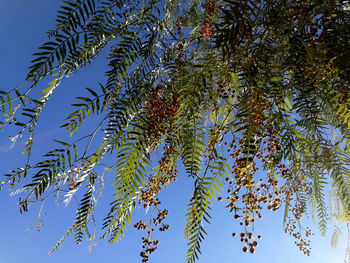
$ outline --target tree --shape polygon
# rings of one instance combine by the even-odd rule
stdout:
[[[15,140],[27,136],[24,153],[28,155],[28,163],[4,176],[2,186],[21,192],[20,211],[28,211],[30,205],[51,196],[62,197],[67,204],[78,192],[83,192],[74,223],[53,250],[59,246],[72,233],[77,243],[81,242],[84,234],[88,235],[98,195],[103,186],[103,178],[109,173],[113,173],[115,193],[102,227],[102,236],[113,242],[120,239],[129,223],[133,210],[139,206],[153,210],[156,216],[146,222],[140,221],[134,227],[146,230],[141,256],[144,263],[156,248],[158,241],[152,239],[151,230],[156,227],[162,232],[169,227],[163,222],[168,212],[161,204],[157,194],[177,178],[180,161],[194,182],[193,195],[188,205],[184,235],[188,242],[187,262],[195,262],[205,235],[205,224],[210,222],[210,210],[215,199],[226,203],[228,209],[243,227],[241,233],[232,233],[243,242],[243,251],[254,252],[260,235],[253,234],[254,221],[261,218],[263,206],[274,211],[285,205],[285,231],[294,236],[298,247],[306,254],[310,254],[308,242],[297,227],[310,206],[323,234],[329,223],[326,200],[326,184],[330,183],[342,207],[343,219],[346,223],[350,211],[349,106],[349,7],[347,1],[300,0],[266,1],[156,1],[66,0],[58,12],[56,28],[48,32],[49,41],[43,44],[35,55],[24,84],[9,91],[1,91],[3,126],[14,123],[19,129]],[[68,115],[64,126],[72,137],[77,133],[82,122],[94,114],[101,115],[101,120],[91,134],[69,142],[56,140],[58,148],[50,150],[39,163],[30,163],[32,143],[39,117],[48,100],[65,76],[70,76],[91,62],[105,49],[109,50],[109,66],[106,72],[106,80],[95,89],[88,89],[91,97],[78,97],[74,112]],[[106,164],[108,173],[99,173],[97,167],[106,155],[115,155],[115,162]],[[52,80],[39,97],[33,90],[44,78]],[[95,149],[89,148],[99,135],[103,142]],[[307,228],[303,233],[308,237],[311,233]],[[329,134],[331,130],[337,135],[332,138]]]

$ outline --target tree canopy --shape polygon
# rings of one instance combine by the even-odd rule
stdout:
[[[26,164],[3,175],[1,185],[21,195],[19,202],[21,212],[28,211],[31,205],[54,196],[67,204],[76,194],[81,198],[74,222],[52,250],[58,248],[69,235],[73,235],[76,242],[80,243],[85,235],[90,237],[96,201],[103,189],[105,177],[110,173],[113,178],[114,194],[99,233],[111,243],[119,240],[130,223],[133,210],[139,206],[152,211],[152,218],[140,221],[133,226],[145,232],[141,254],[142,262],[147,262],[150,254],[156,250],[158,241],[151,237],[153,229],[167,230],[166,218],[169,208],[159,200],[158,194],[181,175],[193,179],[193,194],[188,203],[184,236],[188,243],[186,262],[195,262],[201,251],[201,244],[206,234],[205,225],[210,223],[213,202],[217,200],[225,203],[228,210],[241,226],[240,232],[231,234],[242,240],[242,251],[254,253],[260,237],[259,233],[254,233],[254,223],[261,218],[265,208],[275,211],[284,207],[284,231],[293,236],[299,249],[306,255],[310,254],[310,229],[300,227],[304,214],[312,214],[324,234],[331,218],[347,223],[350,214],[350,102],[349,91],[350,69],[350,7],[348,1],[336,0],[277,0],[265,1],[243,0],[194,0],[188,1],[164,0],[125,1],[121,0],[65,0],[58,11],[56,27],[47,32],[49,40],[40,46],[33,59],[24,83],[10,90],[0,91],[2,117],[0,121],[1,129],[12,124],[19,129],[12,141],[26,138],[24,153],[28,156]],[[90,97],[78,97],[73,110],[66,118],[62,126],[74,140],[55,140],[58,146],[45,154],[40,162],[32,163],[30,158],[35,133],[40,115],[64,77],[69,77],[93,61],[102,52],[108,52],[108,67],[100,82],[89,88]],[[88,136],[79,136],[79,128],[84,121],[94,115],[99,115],[95,128]],[[50,80],[49,86],[38,94],[37,84]],[[187,174],[178,174],[179,166],[184,166]],[[108,169],[103,173],[96,167],[103,164]],[[326,201],[330,189],[331,205]],[[102,142],[94,149],[94,141]],[[333,240],[335,245],[338,234],[336,231]],[[114,156],[105,162],[107,155]]]

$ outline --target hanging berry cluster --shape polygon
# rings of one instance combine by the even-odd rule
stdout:
[[[205,4],[205,9],[207,13],[208,16],[211,17],[215,15],[219,12],[219,8],[221,8],[221,6],[222,5],[218,4],[218,0],[207,0]]]
[[[139,205],[141,205],[146,209],[152,211],[150,217],[146,220],[140,221],[133,226],[140,230],[147,230],[147,236],[143,238],[143,251],[141,252],[142,262],[148,262],[149,254],[153,253],[157,248],[158,240],[153,240],[151,234],[157,226],[159,231],[165,231],[170,227],[163,222],[168,212],[166,209],[162,210],[160,208],[161,202],[158,198],[159,192],[170,183],[176,180],[177,176],[177,162],[178,154],[174,145],[171,139],[171,127],[177,120],[180,101],[177,95],[168,92],[163,85],[158,85],[151,92],[146,113],[148,118],[145,140],[147,140],[147,144],[151,151],[159,147],[162,138],[166,133],[165,145],[163,150],[163,154],[159,161],[158,171],[153,175],[149,177],[147,183],[141,191],[140,196]],[[152,216],[157,213],[156,217]]]
[[[164,231],[168,229],[169,225],[163,223],[163,222],[165,218],[168,214],[168,210],[167,209],[161,210],[159,210],[156,206],[152,213],[150,218],[145,221],[140,221],[135,224],[134,227],[139,230],[147,230],[147,237],[142,237],[142,246],[143,250],[141,251],[140,255],[142,258],[142,262],[148,262],[149,258],[149,255],[154,252],[157,248],[159,241],[152,238],[152,232],[154,231],[155,227],[158,227],[159,231]],[[153,213],[158,212],[157,216],[153,218]]]
[[[232,98],[234,95],[234,91],[232,87],[228,85],[225,85],[225,84],[224,80],[219,80],[217,84],[217,93],[219,98],[224,99]]]
[[[160,210],[159,207],[161,203],[158,198],[158,194],[162,188],[162,185],[168,183],[170,179],[166,179],[165,177],[158,178],[152,175],[149,179],[147,184],[141,193],[141,197],[138,204],[143,205],[144,208],[151,209],[151,214],[148,219],[137,222],[134,227],[139,230],[147,230],[147,237],[142,237],[143,249],[140,255],[142,258],[142,262],[148,262],[149,258],[149,254],[153,253],[157,248],[159,241],[152,238],[152,233],[156,227],[162,232],[169,228],[168,224],[162,223],[168,214],[168,210],[166,209]],[[156,212],[157,216],[153,217]]]
[[[169,182],[172,181],[176,181],[178,171],[177,170],[176,161],[176,157],[174,157],[175,147],[172,145],[166,144],[164,148],[165,150],[162,157],[159,162],[159,168],[163,176],[167,178],[168,182],[166,181],[162,182],[164,185]]]
[[[143,250],[140,255],[143,258],[141,262],[148,262],[149,254],[153,253],[157,248],[158,240],[154,240],[151,235],[156,227],[162,232],[168,230],[169,226],[163,222],[168,214],[167,208],[162,210],[158,207],[161,205],[161,201],[158,199],[158,195],[161,190],[172,181],[176,181],[177,177],[176,160],[177,158],[175,148],[169,140],[164,147],[163,155],[159,162],[159,172],[149,178],[147,184],[141,192],[141,196],[139,202],[145,209],[152,209],[151,215],[146,221],[140,221],[133,226],[139,230],[147,230],[147,237],[142,237],[143,247],[142,245]],[[157,213],[156,217],[152,216]]]
[[[303,195],[307,196],[311,196],[313,189],[311,183],[306,180],[303,174],[293,173],[293,175],[289,171],[285,172],[283,178],[287,180],[281,189],[282,189],[286,196],[284,203],[290,207],[288,212],[291,212],[286,219],[285,233],[287,233],[293,237],[297,246],[304,254],[309,256],[311,251],[310,242],[307,238],[313,235],[310,228],[302,229],[300,223],[302,219],[302,215],[306,213],[306,200],[300,198],[299,193],[303,193]],[[287,168],[282,167],[284,172]],[[296,198],[292,197],[296,194]]]
[[[207,162],[215,159],[215,156],[213,150],[216,146],[220,139],[221,139],[222,133],[225,129],[223,126],[216,124],[209,130],[209,140],[206,148],[204,153],[204,157],[209,159],[206,161],[206,165],[209,163]]]
[[[264,205],[270,210],[277,211],[286,200],[286,196],[290,197],[290,188],[279,184],[287,179],[289,171],[285,164],[281,163],[280,153],[282,136],[278,128],[274,127],[266,116],[266,112],[272,109],[272,104],[260,93],[254,95],[252,90],[248,90],[245,94],[238,97],[239,103],[244,103],[247,110],[243,113],[237,113],[240,115],[239,132],[233,137],[231,142],[224,142],[227,147],[227,152],[233,161],[231,171],[233,175],[225,178],[227,184],[227,197],[219,197],[218,200],[228,202],[227,206],[234,214],[234,219],[238,220],[243,229],[240,233],[233,233],[233,236],[239,236],[242,243],[244,244],[243,251],[254,253],[256,247],[261,236],[253,234],[255,220],[262,218],[262,210]],[[258,165],[262,165],[268,171],[266,179],[258,178]],[[222,132],[217,126],[212,132],[213,139]],[[303,239],[297,245],[306,244]]]
[[[146,140],[149,147],[150,151],[152,151],[157,148],[162,135],[166,134],[170,124],[176,121],[177,117],[178,109],[180,104],[180,100],[174,95],[170,98],[166,98],[163,94],[165,86],[158,85],[151,93],[151,97],[148,104],[148,119],[146,135]]]
[[[166,117],[166,106],[163,101],[161,96],[163,91],[164,86],[158,85],[152,92],[150,100],[148,104],[149,105],[148,110],[148,124],[147,129],[146,140],[148,141],[147,145],[148,145],[151,151],[155,149],[158,146],[160,138],[166,132],[166,128],[164,124]]]
[[[298,250],[302,251],[305,255],[310,256],[311,249],[310,244],[310,240],[305,239],[302,234],[301,232],[297,231],[296,221],[294,220],[289,219],[289,220],[287,223],[285,230],[285,232],[291,235],[295,240],[295,245],[300,249]],[[313,235],[310,228],[306,228],[305,233],[306,238],[311,236],[312,235]]]
[[[214,24],[212,21],[213,17],[219,12],[219,8],[222,7],[217,3],[218,1],[216,0],[207,0],[204,6],[206,11],[206,16],[205,20],[201,23],[201,30],[200,32],[202,39],[210,39],[213,33],[214,28]]]
[[[200,32],[202,39],[207,40],[205,39],[210,39],[214,29],[213,27],[213,23],[211,22],[205,22],[201,24],[201,30]]]
[[[282,138],[280,130],[272,125],[270,120],[266,116],[266,112],[272,109],[272,104],[261,94],[253,95],[252,89],[242,96],[238,96],[239,103],[245,103],[247,111],[240,113],[239,133],[230,141],[223,144],[228,146],[227,151],[233,161],[232,166],[232,176],[224,179],[228,183],[227,190],[228,197],[219,197],[218,200],[227,202],[227,207],[234,213],[234,217],[244,229],[238,233],[233,233],[233,236],[238,236],[243,244],[243,251],[254,253],[256,247],[261,236],[253,234],[255,220],[262,218],[262,211],[264,204],[268,210],[277,211],[283,203],[291,203],[293,199],[292,195],[301,191],[311,194],[311,188],[305,180],[289,180],[294,178],[280,157]],[[306,256],[310,254],[309,246],[310,242],[304,239],[300,232],[294,232],[296,223],[300,222],[301,216],[304,212],[304,205],[297,201],[295,204],[295,208],[291,209],[294,216],[294,220],[290,220],[285,231],[289,233],[296,239],[295,243]],[[266,179],[262,178],[258,179],[257,171],[260,164],[268,171]],[[309,228],[305,233],[307,238],[311,233]]]

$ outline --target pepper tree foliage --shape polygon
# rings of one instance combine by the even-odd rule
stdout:
[[[264,207],[274,211],[284,206],[284,231],[295,237],[297,246],[306,254],[310,255],[309,240],[310,230],[300,225],[303,216],[308,213],[313,215],[323,234],[329,222],[327,192],[331,188],[342,209],[342,220],[348,221],[350,209],[350,133],[349,62],[350,42],[349,10],[348,1],[328,0],[274,0],[266,1],[244,0],[166,0],[125,1],[121,0],[65,0],[58,12],[56,27],[48,32],[48,42],[44,43],[35,54],[24,84],[9,91],[0,91],[3,117],[2,127],[12,123],[19,127],[18,134],[11,139],[27,138],[24,153],[28,155],[28,160],[24,166],[5,174],[2,184],[21,195],[19,203],[20,211],[28,211],[31,204],[43,201],[50,196],[62,197],[67,204],[79,191],[82,197],[72,225],[54,247],[53,252],[71,234],[78,244],[86,236],[92,240],[98,233],[112,243],[120,239],[130,223],[133,210],[140,206],[153,211],[153,218],[136,223],[135,227],[146,231],[141,254],[142,262],[146,262],[159,243],[150,236],[154,228],[164,231],[169,227],[164,220],[168,212],[158,197],[159,192],[180,176],[187,176],[193,179],[193,194],[187,205],[184,237],[188,244],[186,262],[195,262],[201,252],[200,246],[206,235],[205,227],[210,221],[211,207],[215,200],[225,202],[228,210],[241,225],[239,233],[232,233],[243,242],[243,251],[253,253],[260,235],[253,233],[254,222],[262,217]],[[39,163],[31,163],[30,156],[35,132],[40,114],[63,78],[71,75],[90,63],[105,49],[109,52],[105,80],[88,90],[91,97],[78,97],[73,112],[68,115],[63,126],[71,136],[79,138],[71,143],[56,140],[59,147],[48,152]],[[94,210],[108,173],[113,177],[114,194],[102,226],[93,232]],[[101,115],[101,120],[91,134],[80,138],[76,135],[82,122],[93,115]],[[96,167],[107,154],[112,156],[106,173],[97,172]],[[53,79],[38,98],[36,86],[46,79]],[[103,137],[102,143],[95,149],[89,149],[95,139]],[[187,174],[178,174],[178,165],[184,165]],[[336,139],[329,136],[331,129],[337,134]]]

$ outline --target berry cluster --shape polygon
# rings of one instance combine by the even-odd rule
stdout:
[[[208,16],[211,17],[219,12],[219,8],[222,7],[216,3],[219,1],[215,0],[207,0],[205,4],[205,9],[207,13]]]
[[[142,241],[144,250],[140,253],[140,255],[142,258],[142,262],[148,262],[149,258],[149,254],[153,253],[157,248],[156,245],[158,245],[159,240],[153,240],[149,238],[144,238],[143,236]]]
[[[207,162],[215,159],[215,156],[213,150],[216,146],[217,142],[218,143],[222,136],[222,132],[226,129],[224,127],[217,124],[215,124],[214,127],[209,130],[209,139],[208,144],[205,150],[204,155],[205,158],[208,158],[208,161],[206,161],[206,165],[207,164],[209,163]]]
[[[210,39],[212,34],[213,34],[213,23],[211,22],[205,22],[200,25],[201,26],[201,30],[200,32],[202,39]]]
[[[308,14],[310,7],[307,2],[306,0],[292,0],[292,4],[288,6],[289,14],[288,18],[289,17],[292,21],[297,21],[304,17]]]
[[[157,85],[157,87],[153,90],[151,94],[151,98],[149,99],[147,111],[148,111],[148,119],[146,135],[145,139],[147,144],[151,151],[157,148],[159,142],[162,135],[167,133],[168,128],[168,124],[176,121],[178,110],[180,104],[180,100],[173,94],[170,99],[163,96],[164,88],[162,85]]]
[[[148,104],[149,105],[148,110],[148,115],[149,119],[147,129],[146,140],[149,147],[151,151],[155,149],[159,145],[160,136],[166,132],[165,122],[166,118],[166,110],[167,108],[165,104],[162,99],[163,87],[162,85],[157,85],[157,87],[152,91],[152,95]]]
[[[240,225],[244,227],[243,231],[239,233],[234,233],[233,236],[239,236],[242,243],[244,244],[243,251],[254,253],[256,247],[261,236],[254,236],[251,229],[254,227],[255,220],[262,217],[263,204],[265,204],[269,210],[277,211],[285,200],[282,196],[287,195],[287,187],[279,186],[280,179],[286,179],[289,175],[289,169],[280,160],[281,143],[282,137],[278,128],[274,127],[266,116],[266,112],[271,110],[272,106],[271,102],[264,98],[263,94],[253,94],[253,90],[249,91],[243,96],[237,96],[239,102],[248,110],[241,114],[240,121],[239,135],[237,132],[231,142],[223,143],[228,147],[227,151],[233,161],[231,172],[233,176],[224,178],[228,185],[227,190],[228,196],[225,198],[219,196],[218,201],[226,201],[229,209],[234,212],[234,219],[239,220]],[[266,180],[261,179],[257,179],[258,164],[262,164],[264,168],[270,171],[267,175]],[[220,135],[222,131],[216,126],[211,132],[211,137],[215,138]]]
[[[227,99],[234,96],[234,89],[233,91],[232,87],[225,87],[228,86],[223,84],[225,84],[223,80],[219,80],[217,84],[217,93],[219,98],[223,99]]]
[[[161,224],[162,224],[160,228],[159,226],[159,230],[163,232],[164,231],[168,229],[170,225],[162,223],[164,219],[165,219],[168,214],[168,210],[167,209],[163,209],[165,210],[160,211],[157,216],[156,218],[153,218],[153,222],[155,226],[157,226]]]
[[[285,230],[286,233],[288,233],[296,239],[294,243],[297,245],[297,246],[305,255],[310,256],[311,249],[310,244],[310,240],[308,240],[304,239],[302,233],[298,231],[296,231],[296,220],[289,219],[289,220],[287,223]],[[312,235],[313,235],[310,228],[306,228],[305,232],[305,236],[308,237]]]
[[[143,250],[141,251],[140,255],[142,258],[142,262],[148,262],[149,258],[149,254],[153,253],[157,248],[159,241],[157,240],[152,239],[151,233],[154,231],[154,227],[158,227],[159,225],[159,231],[165,231],[169,228],[169,224],[164,224],[163,222],[165,218],[168,214],[168,210],[167,209],[161,210],[159,210],[156,205],[155,208],[153,212],[152,211],[152,215],[148,220],[144,221],[140,221],[135,224],[134,227],[139,230],[146,230],[147,228],[147,237],[142,237],[142,241],[143,245],[142,246]],[[155,211],[159,211],[157,217],[153,218],[152,217]],[[146,222],[148,222],[148,225],[146,225]]]
[[[308,196],[312,195],[312,186],[302,175],[294,174],[287,173],[284,177],[286,181],[285,185],[281,188],[287,197],[285,204],[290,203],[292,208],[290,209],[291,215],[288,216],[288,220],[285,228],[285,232],[289,234],[296,239],[295,243],[304,254],[310,255],[310,241],[303,238],[302,230],[300,227],[300,221],[302,220],[302,216],[305,212],[306,206],[306,200],[298,198],[294,201],[293,194],[302,192],[304,195]],[[304,234],[305,234],[306,238],[313,234],[309,228],[307,227]],[[295,230],[300,229],[299,232]]]
[[[255,247],[259,246],[258,245],[257,239],[261,239],[261,236],[259,235],[255,237],[254,237],[252,233],[248,232],[246,233],[233,233],[232,236],[236,236],[239,235],[241,242],[245,243],[247,245],[242,248],[243,252],[247,252],[249,246],[249,252],[253,254],[255,251]],[[251,242],[247,242],[250,240],[252,240]]]
[[[168,141],[164,148],[164,152],[162,157],[159,161],[159,173],[149,178],[146,186],[142,189],[140,198],[139,203],[141,205],[146,209],[153,207],[153,210],[149,219],[144,221],[140,221],[133,226],[139,230],[143,230],[147,229],[147,237],[143,237],[143,251],[141,252],[142,262],[148,262],[149,254],[154,252],[157,248],[158,240],[152,240],[151,234],[156,226],[161,233],[169,228],[169,225],[164,223],[163,222],[168,214],[168,209],[159,210],[159,206],[161,203],[158,198],[158,194],[163,187],[171,182],[176,180],[177,176],[176,163],[174,155],[176,155],[175,149],[172,145],[171,141]],[[157,216],[153,218],[154,212],[158,212]],[[145,223],[148,222],[148,225]]]
[[[204,6],[206,11],[207,16],[206,17],[204,21],[200,24],[201,28],[200,32],[202,40],[203,39],[210,39],[213,33],[214,27],[213,19],[214,15],[215,15],[219,12],[219,8],[221,8],[221,6],[217,4],[217,0],[207,0]]]
[[[175,149],[175,147],[171,145],[166,145],[164,148],[165,150],[162,157],[159,162],[159,168],[162,173],[164,176],[164,178],[161,178],[159,184],[164,185],[172,181],[176,181],[177,176],[178,172],[176,168],[176,161],[174,157]]]

